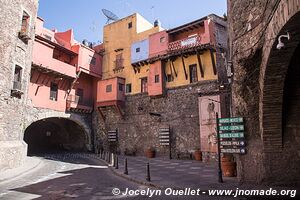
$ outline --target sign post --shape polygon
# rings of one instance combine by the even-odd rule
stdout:
[[[220,142],[219,123],[218,112],[216,112],[216,119],[217,135],[218,147],[217,145],[218,149],[218,181],[219,183],[223,183],[222,171],[221,164],[221,157]]]
[[[220,154],[222,153],[239,154],[244,154],[246,153],[245,144],[246,146],[244,130],[245,128],[243,122],[244,124],[244,120],[242,117],[224,118],[218,118],[218,113],[216,113],[217,134],[218,142],[218,156],[219,172],[218,170],[219,182],[221,183],[223,182],[222,175],[221,162],[221,158]]]

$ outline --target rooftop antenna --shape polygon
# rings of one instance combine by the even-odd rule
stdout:
[[[115,21],[117,21],[119,19],[117,15],[116,15],[110,11],[105,9],[102,9],[102,13],[107,17],[107,21],[106,24],[108,24],[110,20]]]

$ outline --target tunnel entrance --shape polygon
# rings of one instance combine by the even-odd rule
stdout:
[[[51,153],[65,151],[86,151],[86,140],[87,140],[84,128],[75,122],[66,118],[59,118],[53,117],[55,118],[48,118],[37,121],[31,124],[25,131],[24,137],[24,141],[28,144],[28,155],[34,155],[38,154]]]

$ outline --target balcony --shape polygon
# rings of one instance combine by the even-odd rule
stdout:
[[[171,41],[168,45],[168,50],[170,51],[174,51],[188,49],[194,47],[200,46],[201,44],[201,36],[197,35],[197,36],[186,38],[172,42]]]
[[[93,100],[91,99],[87,99],[77,95],[69,95],[67,98],[67,105],[66,107],[68,111],[78,112],[83,113],[91,113],[93,108]]]
[[[105,119],[104,115],[101,110],[101,108],[113,106],[119,112],[122,117],[124,114],[121,109],[124,106],[125,102],[125,79],[120,77],[115,77],[110,79],[102,80],[98,81],[97,86],[97,96],[96,105],[102,117]]]
[[[116,59],[114,62],[114,67],[113,71],[116,73],[122,71],[124,69],[124,65],[123,62],[124,64],[124,59],[122,58],[120,59]]]

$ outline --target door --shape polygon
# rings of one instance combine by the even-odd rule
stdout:
[[[195,64],[191,65],[189,65],[190,79],[190,83],[193,83],[198,81],[197,72],[197,65]]]
[[[147,77],[143,78],[141,78],[141,93],[143,93],[148,92],[147,81]]]

